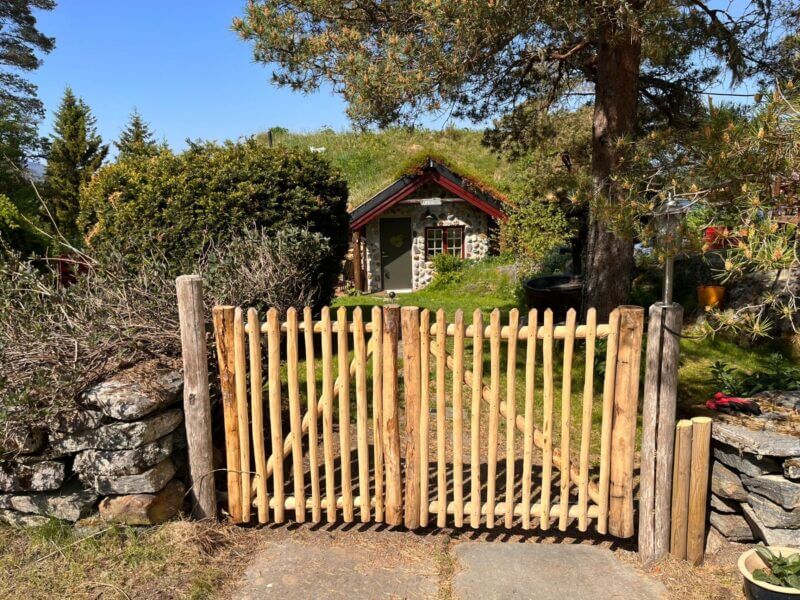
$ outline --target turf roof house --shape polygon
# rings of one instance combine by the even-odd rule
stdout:
[[[493,252],[498,220],[505,220],[506,214],[499,194],[487,191],[487,187],[456,173],[438,160],[427,158],[416,170],[402,177],[350,212],[350,225],[353,239],[352,256],[355,288],[365,292],[418,290],[430,283],[433,276],[433,256],[446,252],[465,259],[479,259]]]

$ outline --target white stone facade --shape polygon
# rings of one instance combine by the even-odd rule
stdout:
[[[464,226],[463,252],[465,259],[481,259],[489,253],[489,216],[478,208],[461,199],[446,198],[442,199],[428,199],[433,201],[440,200],[440,205],[429,206],[421,205],[419,199],[409,200],[399,203],[386,211],[365,226],[366,278],[368,293],[382,291],[380,236],[380,218],[410,218],[413,238],[411,254],[413,291],[423,288],[431,282],[434,274],[432,261],[427,260],[425,254],[425,229],[431,227]],[[436,219],[425,218],[428,210]]]

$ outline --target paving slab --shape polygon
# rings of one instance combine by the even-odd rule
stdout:
[[[649,600],[666,597],[666,590],[662,584],[637,571],[633,566],[622,563],[607,549],[583,545],[545,544],[513,544],[466,542],[455,546],[454,554],[458,562],[453,587],[454,597],[465,600],[512,599],[550,600],[562,598],[574,600],[602,600],[606,599]]]
[[[263,551],[248,568],[242,581],[231,597],[244,600],[253,600],[265,598],[326,599],[436,598],[438,594],[438,579],[435,569],[435,561],[415,562],[408,564],[397,563],[382,567],[369,548],[354,546],[333,546],[325,544],[313,544],[285,540],[272,544]]]

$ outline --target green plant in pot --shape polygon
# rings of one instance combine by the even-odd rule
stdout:
[[[744,591],[748,600],[795,600],[800,599],[800,550],[786,547],[766,547],[760,546],[743,553],[739,558],[738,567],[744,578]]]

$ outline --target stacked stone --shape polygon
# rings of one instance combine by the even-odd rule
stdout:
[[[736,424],[715,422],[713,428],[713,463],[712,468],[710,522],[713,529],[730,541],[741,542],[761,541],[770,545],[789,546],[800,546],[800,434],[796,432],[783,432],[772,430],[755,430]]]
[[[179,372],[150,363],[144,363],[117,375],[89,389],[81,399],[81,408],[55,415],[48,423],[47,432],[26,430],[16,436],[14,458],[0,463],[0,520],[19,525],[37,525],[52,517],[74,522],[93,513],[98,504],[101,517],[135,525],[153,524],[172,518],[182,507],[185,490],[183,483],[176,479],[177,468],[175,456],[184,446],[179,428],[183,421],[182,409],[174,407],[180,396],[183,381]]]

